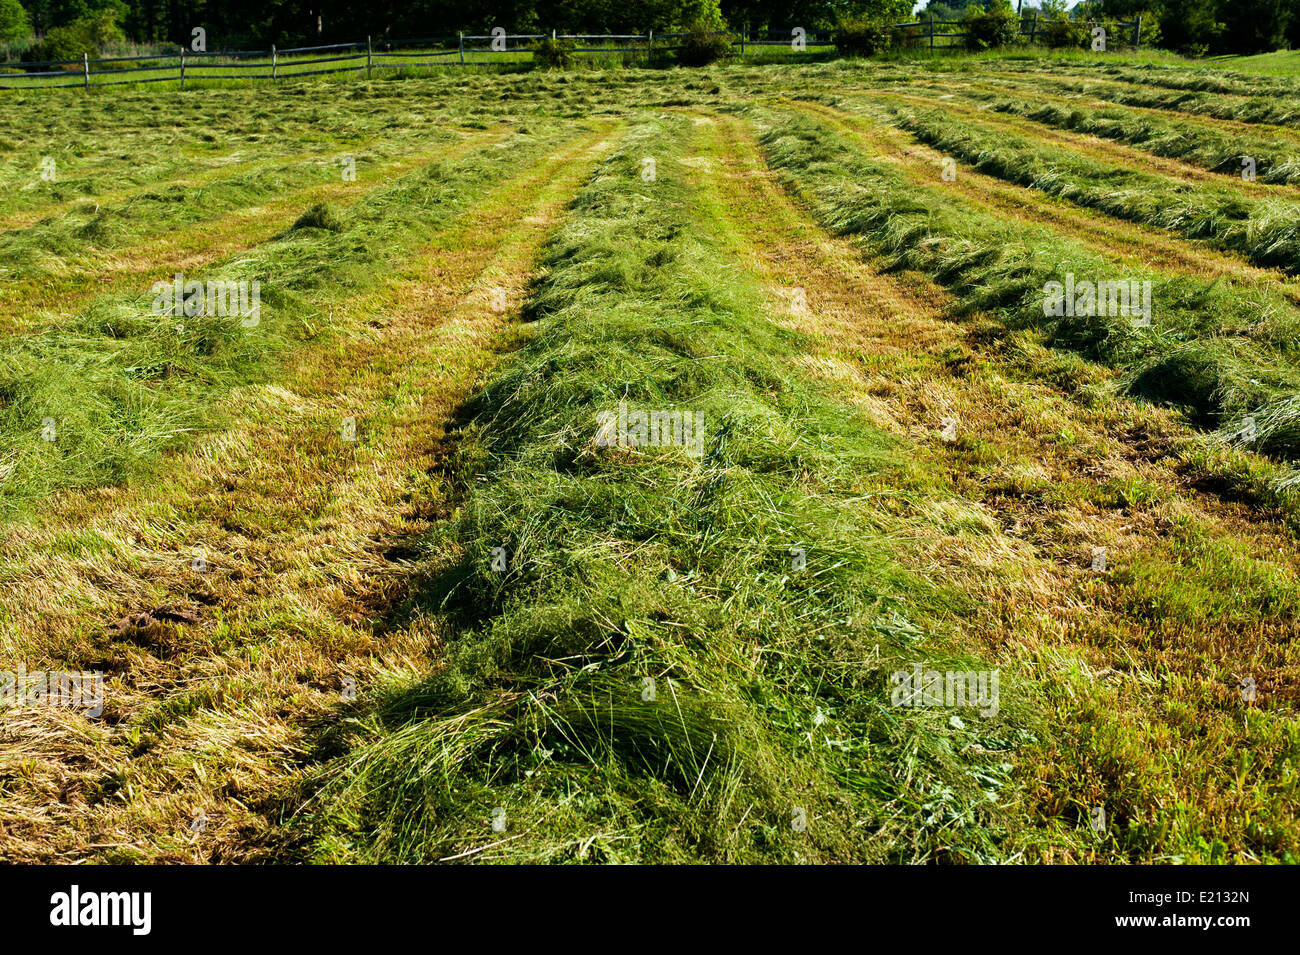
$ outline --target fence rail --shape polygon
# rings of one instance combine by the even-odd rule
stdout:
[[[688,32],[653,33],[643,34],[467,34],[375,43],[370,36],[364,41],[252,51],[192,51],[183,49],[176,53],[127,55],[60,61],[0,62],[0,90],[84,87],[172,81],[184,86],[188,79],[286,79],[365,70],[369,77],[377,70],[419,67],[467,67],[500,65],[514,58],[533,55],[537,41],[552,40],[607,44],[598,46],[576,46],[568,52],[580,54],[644,54],[647,61],[681,49]],[[714,36],[726,36],[743,56],[752,48],[786,47],[796,54],[836,46],[834,31],[796,29],[719,31]],[[969,33],[939,28],[964,25],[962,21],[922,20],[891,25],[890,30],[911,30],[910,45],[937,51],[962,47]],[[1019,34],[1034,40],[1042,28],[1055,21],[1088,26],[1091,22],[1041,19],[1021,18]],[[1116,25],[1131,32],[1133,47],[1140,46],[1141,17]],[[98,77],[160,72],[167,75],[94,80]],[[346,64],[325,69],[305,70],[300,68],[325,64]],[[205,72],[195,75],[195,71],[221,71],[240,69],[241,73]],[[338,51],[338,56],[309,56]],[[45,82],[59,77],[70,82]],[[103,68],[107,63],[129,65]]]
[[[930,51],[964,48],[965,42],[951,42],[953,40],[963,41],[970,35],[968,31],[937,30],[936,27],[965,26],[965,20],[919,20],[914,22],[894,25],[893,30],[916,28],[918,32],[911,35],[916,45],[921,45],[927,40]],[[1039,31],[1059,22],[1087,29],[1104,24],[1094,20],[1079,20],[1055,18],[1041,18],[1036,14],[1032,17],[1020,17],[1017,32],[1020,37],[1028,37],[1031,43],[1037,41]],[[1119,21],[1110,23],[1124,32],[1119,39],[1136,48],[1140,47],[1142,17],[1138,16],[1134,21]],[[950,41],[936,44],[935,40]]]

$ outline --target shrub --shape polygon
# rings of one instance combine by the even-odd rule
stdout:
[[[1120,19],[1109,17],[1103,19],[1090,21],[1085,30],[1084,46],[1088,47],[1091,42],[1091,31],[1093,26],[1103,26],[1106,31],[1108,49],[1116,50],[1132,46],[1133,30],[1132,25],[1121,25]],[[1156,17],[1143,14],[1142,34],[1143,42],[1150,45],[1160,37]]]
[[[1150,47],[1162,46],[1162,34],[1158,16],[1150,12],[1142,14],[1141,34],[1139,38],[1141,46]]]
[[[1051,48],[1083,47],[1089,43],[1090,35],[1085,24],[1079,21],[1067,19],[1055,19],[1039,23],[1036,37],[1038,41]]]
[[[848,56],[869,57],[889,47],[891,42],[890,29],[885,25],[862,19],[841,20],[835,31],[835,45],[839,55]]]
[[[678,62],[685,66],[704,66],[730,55],[732,42],[729,34],[716,32],[700,21],[696,21],[689,27],[678,51]]]
[[[97,51],[71,26],[52,28],[41,41],[32,46],[26,54],[31,61],[79,61],[84,54],[97,55]]]
[[[104,53],[110,45],[125,42],[125,36],[117,22],[117,12],[110,10],[105,10],[91,16],[84,17],[74,22],[72,26],[79,31],[95,52]]]
[[[964,19],[965,38],[967,47],[975,51],[1011,45],[1018,39],[1019,19],[1009,5],[1001,0],[991,0],[987,9],[981,9],[974,6],[968,7]]]
[[[116,22],[116,14],[110,10],[94,16],[82,18],[64,26],[52,28],[41,41],[30,48],[26,55],[31,61],[78,61],[83,55],[98,56],[110,43],[121,42],[125,39]]]
[[[25,42],[31,34],[31,25],[29,16],[18,0],[0,0],[0,45],[3,45],[7,53],[10,44]]]
[[[576,42],[569,39],[561,39],[554,37],[546,37],[536,42],[532,49],[534,62],[538,67],[546,69],[564,69],[572,65],[576,48]]]

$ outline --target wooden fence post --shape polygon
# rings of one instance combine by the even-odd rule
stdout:
[[[272,52],[272,66],[271,77],[274,83],[277,78],[277,52],[276,45],[272,44],[271,54]]]
[[[651,65],[653,56],[653,31],[651,28],[648,32],[647,66]]]
[[[180,84],[182,90],[184,88],[185,74],[185,50],[182,46],[180,53]]]
[[[370,34],[367,37],[367,63],[366,67],[367,71],[367,80],[371,79],[372,63],[372,40]]]
[[[932,54],[934,50],[934,22],[933,13],[930,13],[929,18],[929,49]]]
[[[459,62],[462,67],[465,65],[463,39],[463,30],[458,35]]]
[[[90,84],[90,74],[88,62],[88,53],[83,53],[84,86],[84,87],[88,89]]]
[[[1031,28],[1030,40],[1031,44],[1035,42],[1039,16],[1039,11],[1035,10],[1032,27]]]
[[[1140,45],[1140,40],[1142,20],[1142,16],[1139,14],[1135,23],[1134,40],[1134,48],[1137,49]]]

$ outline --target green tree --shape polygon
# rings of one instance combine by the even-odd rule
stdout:
[[[916,14],[920,21],[927,21],[932,18],[937,21],[961,21],[966,5],[962,3],[952,3],[932,2]]]
[[[86,54],[94,57],[103,53],[109,44],[121,42],[125,39],[116,22],[116,13],[111,10],[102,10],[97,13],[83,18],[66,25],[52,28],[46,33],[43,39],[29,50],[28,56],[31,61],[76,61]]]
[[[1017,41],[1020,19],[1012,8],[1009,0],[988,0],[984,7],[974,4],[968,6],[963,17],[966,45],[970,50],[982,50],[1007,46]]]
[[[1287,30],[1294,11],[1294,0],[1235,0],[1230,6],[1225,4],[1221,7],[1220,15],[1225,27],[1222,38],[1224,52],[1241,53],[1271,52],[1287,46]]]
[[[728,22],[734,26],[748,25],[754,29],[776,29],[785,30],[797,26],[810,30],[832,28],[842,21],[902,22],[911,18],[912,0],[721,0],[721,10]]]
[[[1225,21],[1238,15],[1235,0],[1098,0],[1105,16],[1130,20],[1139,15],[1152,15],[1160,25],[1161,46],[1179,52],[1187,53],[1226,52],[1224,37],[1227,27]],[[1144,36],[1148,35],[1144,26]]]
[[[679,15],[680,19],[678,28],[702,29],[712,31],[726,30],[727,22],[721,9],[719,0],[687,0],[682,4]]]
[[[31,23],[27,12],[18,0],[0,0],[0,42],[3,46],[7,58],[10,45],[27,39],[31,34]]]

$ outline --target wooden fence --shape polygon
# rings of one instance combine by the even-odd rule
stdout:
[[[537,43],[548,39],[572,42],[574,55],[591,57],[603,54],[652,63],[680,49],[686,33],[610,35],[516,34],[500,33],[450,36],[375,43],[369,36],[366,41],[257,51],[189,51],[94,58],[85,55],[77,61],[0,62],[0,90],[104,86],[128,83],[180,82],[208,79],[260,79],[274,81],[308,76],[365,71],[367,78],[382,70],[421,67],[466,67],[510,64],[531,56]],[[794,29],[721,31],[717,35],[730,37],[732,48],[742,56],[773,58],[774,48],[783,48],[796,56],[835,47],[834,31]],[[895,30],[911,30],[911,44],[937,51],[963,46],[966,32],[949,32],[946,27],[963,25],[958,21],[927,20],[893,25]],[[1021,19],[1020,33],[1033,42],[1041,25],[1039,19]],[[1118,25],[1132,31],[1132,45],[1140,44],[1141,19]]]
[[[925,46],[934,51],[965,48],[965,38],[969,35],[966,31],[946,29],[950,27],[961,27],[965,25],[964,21],[930,19],[895,25],[894,29],[910,29],[914,45]],[[1091,27],[1103,25],[1095,21],[1040,19],[1036,12],[1032,17],[1025,16],[1020,19],[1018,34],[1032,43],[1038,42],[1039,34],[1051,24],[1063,22],[1091,31]],[[1131,46],[1136,49],[1140,46],[1142,17],[1138,16],[1136,20],[1110,23],[1122,31],[1119,37],[1107,36],[1107,44]]]

